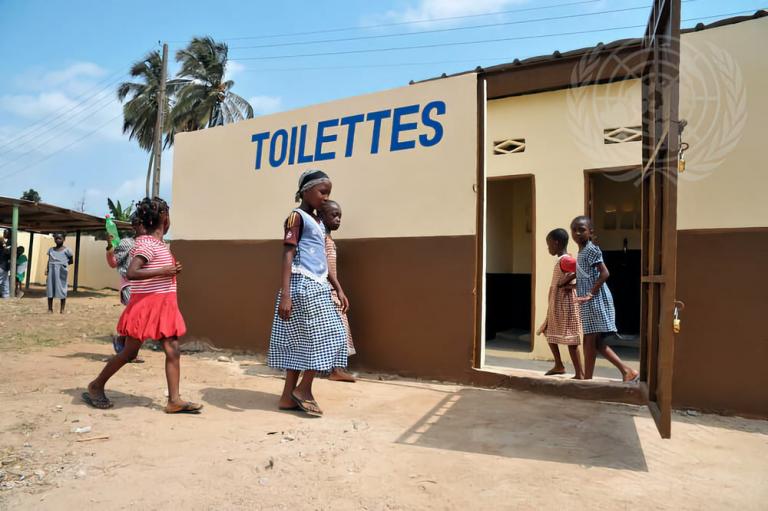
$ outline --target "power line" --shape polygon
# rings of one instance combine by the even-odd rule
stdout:
[[[0,169],[4,168],[15,163],[16,162],[33,153],[41,147],[42,147],[59,136],[58,133],[54,133],[53,136],[47,138],[23,153],[12,159],[2,163],[0,163]],[[92,117],[112,104],[113,98],[106,96],[98,102],[93,104],[89,108],[100,103],[102,105],[88,115],[77,120],[81,122]],[[51,130],[71,120],[66,118],[64,121],[52,127]],[[106,102],[102,101],[107,98]],[[122,111],[118,116],[122,115]]]
[[[0,144],[0,148],[6,147],[28,137],[28,135],[41,127],[50,123],[67,114],[88,101],[93,96],[95,90],[97,95],[108,88],[112,87],[116,82],[121,80],[127,74],[118,72],[103,80],[98,85],[82,94],[75,97],[72,101],[79,101],[74,105],[58,110],[58,115],[52,119],[47,117],[31,124],[21,129],[21,133],[14,138]],[[109,83],[102,89],[101,84],[108,81]]]
[[[492,23],[486,24],[408,32],[403,32],[392,34],[383,34],[342,38],[304,41],[247,46],[231,47],[232,50],[245,49],[251,49],[294,46],[311,44],[328,43],[362,40],[412,36],[416,35],[440,33],[496,27],[568,19],[639,10],[648,10],[647,5],[618,9],[547,17],[531,19]],[[693,2],[699,0],[683,0],[683,3]]]
[[[517,9],[447,17],[387,23],[363,25],[319,30],[257,36],[226,37],[221,39],[229,41],[242,40],[254,40],[306,35],[310,35],[358,30],[365,30],[407,25],[431,23],[500,15],[535,11],[556,8],[590,4],[599,2],[603,0],[582,0],[580,1]],[[188,41],[177,40],[170,43],[185,43]]]
[[[55,156],[59,153],[70,148],[96,133],[120,117],[123,114],[121,113],[102,124],[98,127],[72,142],[58,149],[45,157],[38,160],[33,163],[28,165],[25,167],[9,173],[1,177],[0,180],[3,180],[25,170],[27,170],[40,164]]]
[[[0,154],[10,152],[10,146],[13,145],[13,149],[18,150],[36,141],[36,138],[46,134],[61,126],[74,122],[78,117],[99,105],[105,106],[110,103],[113,98],[111,92],[104,94],[107,90],[112,88],[113,83],[102,90],[91,99],[79,103],[65,112],[49,120],[47,124],[29,132],[25,135],[16,139],[15,143],[7,143],[8,150],[0,151]],[[84,107],[75,113],[70,113],[74,110],[81,107]],[[26,138],[28,140],[21,142],[19,141]],[[120,76],[117,81],[122,80]],[[109,101],[104,102],[105,98]],[[62,119],[58,122],[54,122],[60,119]],[[90,105],[87,101],[91,101]]]
[[[228,60],[238,61],[260,60],[271,60],[293,58],[327,56],[372,53],[377,53],[408,50],[481,44],[522,40],[547,38],[622,30],[643,28],[647,25],[629,25],[631,26],[614,27],[608,28],[556,33],[531,35],[469,41],[464,41],[393,47],[325,52],[253,57],[232,58]],[[754,12],[754,10],[748,10],[695,18],[694,19],[702,19],[722,17]],[[687,19],[685,21],[690,21],[693,19]]]

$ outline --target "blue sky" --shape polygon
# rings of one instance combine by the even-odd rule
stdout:
[[[17,197],[29,187],[40,191],[44,201],[71,208],[84,199],[86,212],[105,214],[107,196],[127,202],[142,196],[148,155],[121,133],[121,108],[114,91],[132,64],[163,41],[170,42],[170,56],[195,35],[209,35],[229,44],[234,91],[251,101],[258,114],[290,109],[354,95],[406,85],[409,81],[493,64],[641,35],[642,27],[566,35],[562,33],[645,25],[651,0],[384,0],[372,2],[346,0],[267,2],[221,0],[215,3],[195,1],[133,2],[70,0],[63,2],[32,0],[0,0],[0,159],[0,195]],[[768,4],[759,0],[690,0],[683,3],[683,27],[717,20],[711,16],[753,11]],[[527,36],[547,36],[503,42],[468,44],[380,52],[294,57],[298,55],[475,41]],[[163,195],[170,195],[172,150],[163,156]],[[330,39],[349,39],[335,42],[310,42]],[[177,70],[172,57],[170,72]]]

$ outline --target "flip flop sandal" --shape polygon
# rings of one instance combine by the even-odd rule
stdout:
[[[553,369],[548,371],[545,374],[545,376],[558,375],[562,375],[566,374],[566,371],[565,370],[561,371],[557,371]]]
[[[301,410],[307,414],[314,417],[322,417],[324,413],[320,410],[319,406],[315,400],[302,400],[293,394],[291,394],[291,397]],[[315,410],[308,408],[307,405],[315,406]]]
[[[108,409],[114,406],[112,402],[106,397],[93,399],[88,392],[84,392],[82,395],[82,400],[92,407],[98,409]]]
[[[185,402],[179,409],[172,409],[166,406],[164,410],[166,414],[176,414],[180,413],[191,414],[200,414],[203,407],[202,404],[193,403],[189,402]]]

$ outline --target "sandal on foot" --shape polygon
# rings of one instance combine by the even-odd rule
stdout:
[[[293,405],[295,406],[287,406],[289,407],[284,406],[280,406],[277,408],[281,411],[304,411],[297,405]]]
[[[561,370],[551,369],[545,373],[545,376],[557,375],[561,375],[566,374],[566,371],[565,370]]]
[[[164,409],[165,413],[170,414],[182,413],[197,414],[201,413],[203,406],[202,404],[194,403],[190,402],[186,402],[179,405],[173,405],[169,403]]]
[[[322,417],[323,413],[318,404],[315,400],[303,400],[292,393],[291,397],[301,410],[307,414],[311,416],[318,417]]]
[[[108,409],[113,407],[114,405],[106,396],[98,398],[92,398],[88,392],[84,392],[82,395],[82,400],[92,407],[98,409]]]

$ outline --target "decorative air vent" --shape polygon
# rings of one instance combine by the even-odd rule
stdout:
[[[615,144],[629,142],[640,141],[642,138],[642,130],[641,126],[634,126],[630,127],[623,127],[608,129],[604,129],[604,144]]]
[[[526,142],[524,138],[519,138],[517,139],[507,139],[498,141],[494,141],[494,155],[500,155],[525,152]]]

